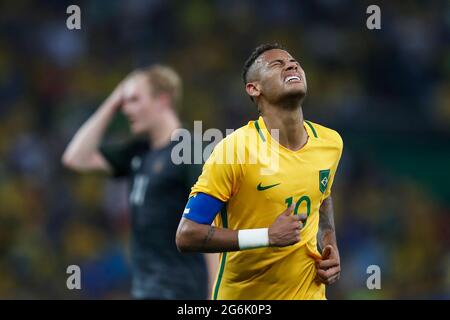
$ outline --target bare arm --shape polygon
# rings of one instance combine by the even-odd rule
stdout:
[[[322,202],[322,204],[319,210],[319,227],[318,242],[322,252],[322,258],[317,263],[317,277],[320,282],[328,285],[334,283],[339,279],[341,270],[340,265],[340,258],[336,240],[334,220],[334,215],[333,202],[331,196]]]
[[[236,251],[240,250],[238,236],[238,230],[227,229],[198,223],[188,219],[182,218],[179,225],[176,236],[176,243],[180,252],[221,252]],[[292,205],[278,216],[274,223],[268,228],[269,245],[280,247],[291,245],[300,241],[300,230],[303,226],[302,220],[306,219],[306,215],[292,215],[293,207]]]
[[[116,112],[120,108],[122,98],[121,85],[120,83],[113,92],[98,109],[82,126],[76,133],[66,149],[62,157],[62,162],[64,166],[73,170],[82,172],[87,171],[101,171],[111,173],[111,168],[107,161],[102,155],[99,150],[99,146],[107,127],[113,118]]]
[[[239,250],[238,237],[238,231],[216,227],[211,225],[200,224],[186,218],[182,218],[179,225],[176,236],[176,242],[178,249],[182,252],[220,252],[237,251]]]
[[[332,245],[338,252],[335,232],[334,215],[333,203],[332,198],[330,195],[328,198],[323,201],[320,207],[319,212],[319,228],[318,243],[322,251],[327,245]]]

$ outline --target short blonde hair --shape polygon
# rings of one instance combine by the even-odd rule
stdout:
[[[142,75],[146,77],[148,81],[150,86],[151,94],[155,96],[162,94],[168,94],[170,98],[175,109],[179,111],[182,97],[182,81],[180,77],[177,72],[173,69],[169,67],[164,65],[157,64],[146,68],[138,69],[132,72],[129,76],[130,77],[137,75]]]

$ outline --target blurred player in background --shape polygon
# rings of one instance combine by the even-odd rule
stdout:
[[[217,145],[204,167],[201,175],[193,188],[177,233],[177,246],[181,251],[212,252],[222,252],[220,266],[213,294],[213,299],[325,299],[325,284],[331,284],[340,277],[340,260],[335,236],[331,187],[343,149],[343,141],[337,132],[303,119],[302,105],[307,89],[305,74],[298,61],[278,45],[263,45],[255,49],[245,64],[243,76],[247,93],[257,105],[261,116],[228,136]],[[271,167],[272,163],[265,164],[255,149],[265,146],[273,146],[279,160],[278,165],[270,175],[261,175],[262,169]],[[254,141],[245,145],[245,152],[236,155],[251,154],[259,158],[256,164],[243,161],[224,162],[226,152],[236,152],[235,142]],[[272,129],[278,129],[278,138],[270,134]],[[321,255],[317,248],[317,239],[322,251]],[[216,227],[211,225],[214,219]]]
[[[156,65],[146,69],[140,69],[135,71],[122,81],[108,98],[77,132],[65,151],[62,159],[65,166],[79,172],[103,171],[115,177],[127,177],[129,181],[129,202],[131,210],[132,236],[131,244],[132,272],[132,296],[137,299],[206,299],[208,279],[204,256],[198,253],[188,254],[179,254],[175,244],[175,235],[180,216],[186,201],[186,196],[198,175],[194,166],[173,164],[171,160],[171,149],[174,144],[171,140],[172,133],[181,126],[176,109],[180,105],[182,87],[180,78],[174,70],[166,66]],[[123,112],[129,121],[134,139],[128,143],[117,145],[101,146],[105,131],[118,111]]]

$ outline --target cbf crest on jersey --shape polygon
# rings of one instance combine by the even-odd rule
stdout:
[[[324,193],[328,185],[329,179],[330,169],[325,169],[327,170],[320,170],[319,173],[319,188],[322,194],[323,193]]]

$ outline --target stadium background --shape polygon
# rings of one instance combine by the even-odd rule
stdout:
[[[301,62],[307,74],[309,93],[304,109],[306,118],[338,130],[344,138],[345,148],[334,190],[337,232],[342,265],[341,280],[327,290],[329,298],[347,299],[450,298],[450,175],[448,165],[450,161],[450,3],[445,1],[391,1],[357,2],[348,0],[280,1],[180,1],[144,0],[75,2],[81,7],[82,29],[71,31],[66,28],[66,7],[70,4],[63,1],[2,1],[0,8],[0,299],[26,298],[129,298],[129,268],[127,261],[128,218],[124,183],[105,179],[98,175],[77,175],[64,170],[60,163],[61,154],[74,132],[131,69],[156,62],[163,62],[174,66],[184,78],[183,122],[190,128],[193,120],[203,120],[203,128],[237,128],[256,116],[256,108],[245,95],[240,74],[244,60],[257,44],[276,41],[287,47]],[[66,289],[66,266],[80,264],[82,271],[82,291]],[[381,6],[382,29],[371,31],[366,28],[366,8],[370,3]],[[382,290],[366,289],[366,267],[372,264],[381,266]],[[108,134],[108,140],[122,139],[128,132],[125,118],[118,117]]]

